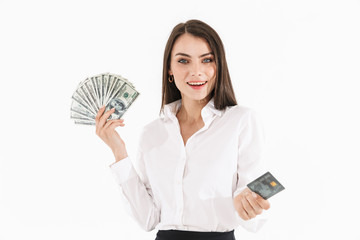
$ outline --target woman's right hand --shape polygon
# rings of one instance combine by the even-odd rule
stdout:
[[[119,126],[124,126],[125,124],[123,123],[124,119],[119,119],[107,120],[111,114],[115,112],[115,108],[111,109],[104,113],[105,109],[105,105],[99,109],[95,119],[96,125],[96,133],[111,149],[116,159],[116,162],[128,156],[127,153],[124,141],[123,141],[118,133],[115,128]]]
[[[249,188],[245,188],[244,190],[233,199],[234,206],[240,217],[244,220],[249,220],[256,217],[256,216],[261,214],[263,210],[267,210],[271,207],[269,201],[264,199],[259,195],[254,192],[252,192]]]

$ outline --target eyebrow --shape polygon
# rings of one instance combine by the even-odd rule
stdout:
[[[191,58],[191,56],[187,54],[179,52],[180,53],[175,54],[175,56],[180,55],[185,56]],[[203,57],[207,55],[214,55],[213,52],[208,52],[210,53],[206,53],[199,56],[199,57]]]

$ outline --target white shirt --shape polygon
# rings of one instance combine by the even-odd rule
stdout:
[[[164,114],[144,127],[141,133],[137,156],[135,161],[128,157],[109,166],[121,191],[128,212],[144,230],[149,231],[154,229],[163,230],[215,231],[222,232],[233,230],[240,225],[250,231],[257,231],[266,220],[260,215],[248,221],[242,220],[236,211],[233,204],[233,198],[245,188],[248,183],[265,173],[262,169],[261,163],[264,144],[264,133],[262,125],[257,113],[249,108],[237,105],[225,109],[221,111],[215,108],[213,98],[200,112],[205,125],[188,139],[185,146],[180,132],[180,128],[176,113],[181,105],[181,99],[164,106]]]

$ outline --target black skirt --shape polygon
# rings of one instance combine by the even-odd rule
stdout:
[[[193,231],[173,230],[160,230],[157,232],[156,239],[154,240],[235,240],[234,230],[232,230],[228,232],[203,232]]]

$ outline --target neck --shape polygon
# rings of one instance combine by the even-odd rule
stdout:
[[[211,98],[210,95],[209,96],[201,100],[193,100],[182,96],[181,102],[181,106],[177,114],[176,115],[179,121],[179,122],[191,124],[197,122],[202,121],[201,111],[205,105],[209,102]]]

